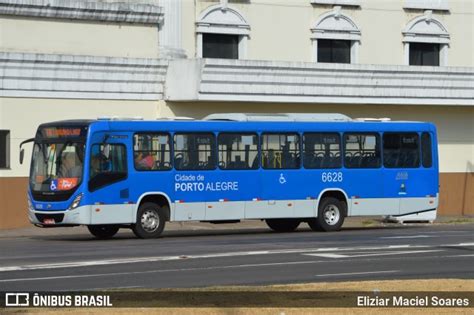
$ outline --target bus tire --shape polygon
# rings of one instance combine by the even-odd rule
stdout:
[[[345,217],[347,213],[347,206],[345,202],[333,197],[327,197],[322,199],[319,205],[318,210],[318,217],[314,219],[308,221],[308,224],[312,230],[317,231],[323,231],[327,232],[340,230],[343,224]]]
[[[165,209],[154,203],[150,202],[144,202],[139,208],[137,212],[137,216],[136,223],[132,226],[132,230],[135,235],[139,238],[146,239],[151,238],[155,238],[159,237],[164,229],[165,225],[167,219],[165,213]]]
[[[99,239],[109,239],[113,237],[118,231],[119,230],[119,226],[113,225],[88,225],[87,227],[90,233],[94,236]]]
[[[300,220],[294,219],[267,219],[266,222],[269,227],[276,232],[291,232],[297,229],[297,228],[301,222]]]
[[[307,222],[311,230],[319,232],[324,231],[321,226],[320,226],[317,218],[312,218],[307,221]]]

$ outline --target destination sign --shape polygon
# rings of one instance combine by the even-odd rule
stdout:
[[[45,127],[40,130],[41,136],[44,138],[59,138],[74,137],[85,136],[86,130],[86,128],[76,127]]]

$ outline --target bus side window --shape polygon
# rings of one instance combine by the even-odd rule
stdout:
[[[220,133],[218,137],[218,144],[219,168],[224,170],[237,169],[243,170],[246,169],[256,169],[259,167],[258,160],[258,137],[256,134]]]
[[[342,165],[342,161],[340,151],[340,136],[336,133],[305,133],[303,137],[304,154],[303,159],[305,168],[309,169],[332,168],[340,168]]]
[[[134,163],[135,169],[140,171],[147,170],[158,171],[171,169],[171,146],[170,142],[171,140],[169,135],[164,133],[151,133],[143,134],[134,134]]]
[[[104,145],[100,144],[94,144],[91,149],[90,172],[90,179],[88,185],[90,192],[113,183],[123,180],[127,178],[127,158],[125,145],[121,144],[106,144],[109,148],[107,157],[102,153],[104,150]]]
[[[178,133],[174,135],[174,159],[175,169],[180,170],[210,170],[215,169],[216,165],[215,148],[215,139],[214,134],[208,133]]]
[[[423,131],[421,140],[422,162],[423,167],[428,168],[432,167],[432,145],[431,136],[428,132],[424,132]]]
[[[418,168],[420,161],[419,137],[417,133],[396,133],[386,132],[383,136],[383,150],[384,166],[388,168]]]
[[[344,165],[348,168],[379,168],[381,163],[381,159],[379,135],[375,133],[346,133],[344,136]]]
[[[262,161],[262,167],[266,169],[295,169],[300,167],[300,157],[299,134],[263,134],[261,143]]]

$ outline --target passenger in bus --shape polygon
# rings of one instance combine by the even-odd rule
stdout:
[[[107,158],[104,154],[100,153],[96,153],[98,154],[94,154],[91,156],[90,169],[90,178],[92,178],[97,175],[101,173],[110,172],[112,171],[112,165],[111,160]]]
[[[136,155],[135,160],[135,164],[137,168],[137,169],[144,170],[151,170],[155,164],[155,163],[154,159],[152,155],[148,153],[144,153],[140,152],[137,154]]]
[[[82,173],[82,167],[83,166],[78,163],[76,163],[75,153],[71,153],[69,152],[70,153],[65,153],[62,158],[62,162],[58,175],[59,178],[74,178],[81,177]]]
[[[92,178],[96,176],[96,175],[100,173],[100,159],[99,155],[92,155],[91,159],[90,170],[90,178]]]
[[[276,162],[275,151],[272,149],[268,149],[267,154],[265,157],[266,159],[265,163],[266,161],[265,167],[270,168],[276,168]]]

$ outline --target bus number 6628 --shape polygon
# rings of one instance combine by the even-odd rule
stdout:
[[[323,172],[322,175],[322,182],[342,182],[343,180],[343,173],[341,172]]]

